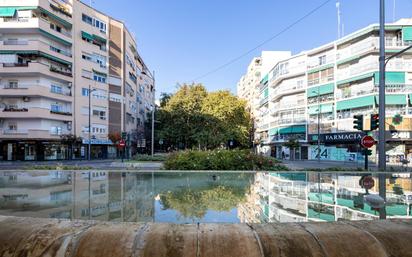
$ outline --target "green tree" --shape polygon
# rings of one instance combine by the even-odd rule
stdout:
[[[156,115],[156,120],[160,122],[156,127],[156,140],[161,139],[172,147],[190,149],[190,148],[211,149],[218,147],[222,144],[227,144],[228,140],[233,140],[240,146],[249,146],[250,117],[245,108],[247,103],[239,99],[228,91],[220,91],[208,93],[203,85],[199,84],[183,84],[175,94],[162,94],[160,107]]]

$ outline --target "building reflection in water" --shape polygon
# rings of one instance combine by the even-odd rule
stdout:
[[[370,220],[379,218],[379,210],[371,207],[365,200],[366,190],[360,186],[359,181],[363,174],[357,173],[319,173],[313,172],[291,173],[226,173],[212,174],[207,172],[201,173],[152,173],[130,172],[84,171],[71,172],[67,171],[58,171],[14,172],[0,171],[0,215],[32,217],[99,220],[106,221],[155,222],[189,223],[204,222],[222,222],[237,223],[329,221],[348,220]],[[388,218],[411,218],[412,194],[412,182],[410,173],[386,173],[386,212]],[[378,194],[378,177],[372,173],[375,182],[374,187],[369,190],[368,194]]]
[[[355,173],[328,173],[304,172],[302,173],[257,173],[246,202],[239,205],[239,217],[242,222],[296,222],[319,221],[360,220],[366,220],[379,219],[379,209],[374,208],[367,203],[363,197],[367,194],[379,194],[377,173],[372,175],[376,185],[367,192],[361,187],[359,182],[363,174]],[[386,173],[386,210],[387,218],[411,218],[412,194],[412,182],[410,173]]]

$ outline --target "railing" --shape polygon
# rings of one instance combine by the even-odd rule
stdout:
[[[53,114],[63,115],[68,116],[72,116],[72,113],[70,112],[60,111],[54,110],[50,110],[50,113]]]
[[[28,108],[22,107],[7,107],[3,109],[3,112],[28,112]]]
[[[53,72],[66,76],[71,77],[73,76],[71,72],[64,71],[60,69],[59,68],[54,66],[50,66],[50,71]]]

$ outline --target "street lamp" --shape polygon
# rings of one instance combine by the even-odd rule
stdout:
[[[91,158],[91,96],[92,92],[96,91],[96,89],[91,89],[90,83],[89,85],[88,94],[89,100],[88,109],[89,113],[88,120],[88,159],[90,162]]]

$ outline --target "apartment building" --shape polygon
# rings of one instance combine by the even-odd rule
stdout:
[[[77,0],[31,0],[27,1],[4,0],[0,2],[0,154],[1,160],[49,160],[82,159],[86,158],[89,141],[89,130],[91,135],[92,158],[102,158],[115,157],[117,149],[109,134],[128,133],[129,144],[133,149],[137,144],[138,132],[143,130],[143,124],[154,103],[154,81],[152,75],[138,53],[135,39],[123,23]],[[89,128],[89,105],[91,114]]]
[[[257,148],[260,152],[280,158],[333,160],[362,162],[364,158],[360,152],[359,139],[363,134],[353,129],[353,115],[364,114],[365,129],[369,129],[370,115],[378,112],[379,49],[379,26],[375,24],[362,29],[333,42],[321,46],[286,58],[276,63],[260,83],[259,116],[264,117],[257,122],[259,144]],[[412,52],[408,51],[388,63],[386,73],[386,136],[388,143],[387,158],[388,162],[399,162],[403,159],[412,157],[412,61]],[[401,50],[412,44],[412,19],[403,19],[385,26],[386,36],[385,49],[388,56]],[[284,144],[293,139],[299,141],[299,148],[290,149]],[[378,156],[373,148],[372,160]],[[318,137],[320,144],[320,158],[318,154]],[[376,130],[373,135],[377,138]]]
[[[261,98],[260,100],[261,91],[260,88],[260,83],[262,79],[277,62],[292,55],[290,51],[262,51],[261,56],[253,58],[247,69],[247,73],[243,76],[241,78],[237,84],[237,96],[242,99],[246,100],[248,109],[250,113],[254,120],[255,130],[256,132],[256,127],[259,121],[264,118],[259,111]],[[259,138],[260,133],[255,134],[255,138]],[[268,95],[268,92],[265,93]]]

